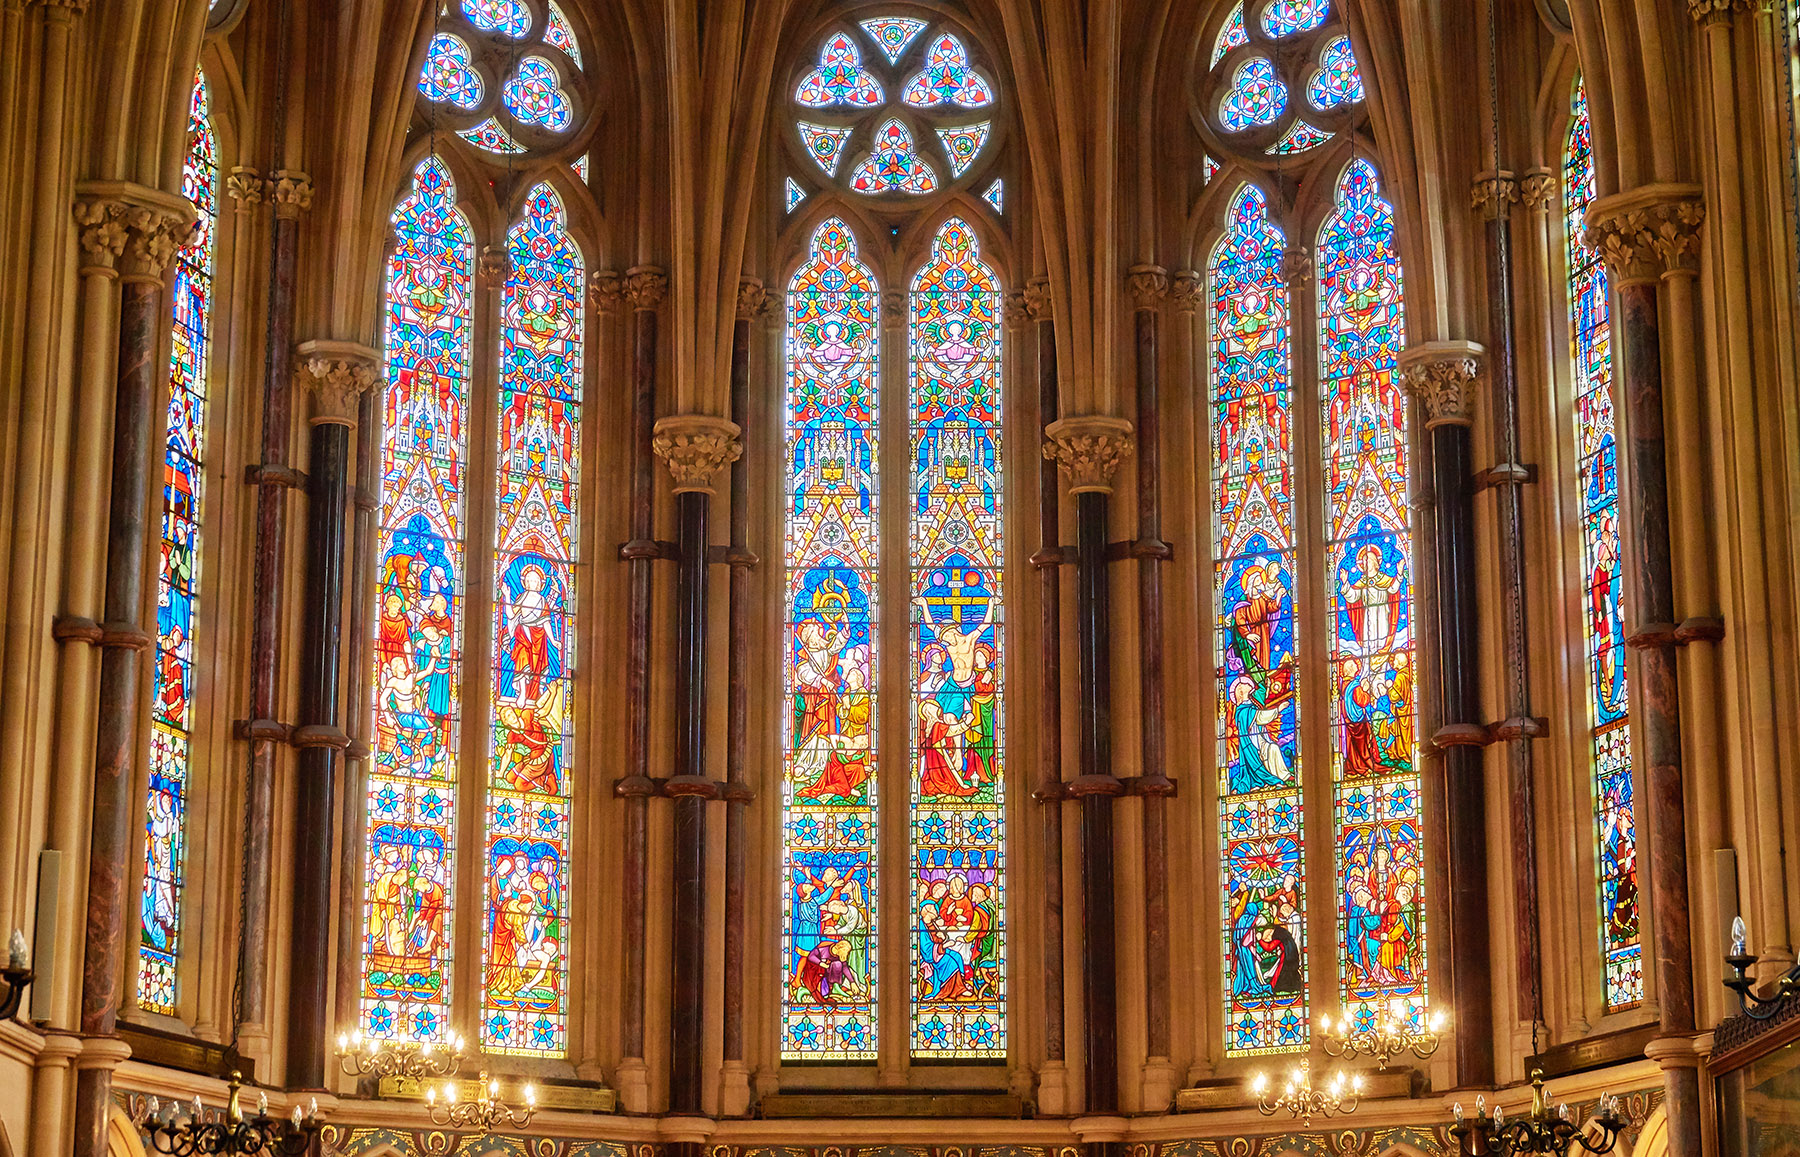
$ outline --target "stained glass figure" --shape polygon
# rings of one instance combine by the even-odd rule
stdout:
[[[1613,407],[1609,278],[1600,253],[1582,243],[1585,215],[1596,194],[1591,121],[1584,89],[1577,83],[1563,164],[1571,350],[1574,362],[1575,406],[1584,573],[1584,596],[1595,809],[1595,831],[1605,1008],[1610,1012],[1633,1007],[1643,999],[1642,950],[1636,849],[1634,785],[1623,601],[1624,579],[1621,549],[1615,416]]]
[[[974,162],[990,136],[991,127],[989,122],[981,122],[970,126],[941,128],[936,129],[950,163],[952,177],[961,176]]]
[[[460,37],[447,33],[436,33],[431,40],[419,82],[419,90],[429,100],[471,110],[480,103],[484,94],[482,80],[472,65],[469,47]]]
[[[925,68],[908,81],[903,90],[903,101],[913,108],[928,108],[948,102],[970,110],[993,104],[993,92],[986,80],[972,68],[966,48],[954,34],[942,33],[930,46]]]
[[[998,213],[1003,212],[1003,200],[1004,196],[1003,179],[996,179],[982,194],[983,199]]]
[[[822,48],[819,66],[803,76],[796,90],[795,99],[802,106],[820,108],[834,105],[867,108],[879,106],[885,97],[880,85],[862,66],[860,52],[848,33],[837,33],[827,38]]]
[[[834,176],[842,157],[851,132],[849,127],[816,124],[800,121],[796,124],[801,139],[809,154],[828,176]]]
[[[374,657],[375,743],[366,789],[367,838],[360,1013],[362,1031],[378,1039],[442,1040],[450,1011],[464,600],[467,588],[464,533],[474,251],[472,228],[458,208],[449,168],[431,156],[414,170],[412,187],[391,218],[397,245],[386,266],[385,391],[382,433]]]
[[[1004,722],[1003,573],[1005,567],[1001,393],[1001,290],[968,223],[953,217],[936,234],[930,257],[911,283],[909,326],[909,421],[911,436],[911,753],[912,1055],[930,1059],[1005,1057]]]
[[[457,136],[487,151],[504,155],[525,153],[526,149],[491,116],[469,129],[457,130]]]
[[[1330,140],[1332,134],[1322,130],[1302,119],[1296,119],[1280,139],[1265,151],[1270,155],[1286,155],[1302,152],[1313,148]]]
[[[1238,68],[1231,87],[1221,99],[1220,112],[1221,125],[1228,131],[1242,131],[1256,126],[1272,124],[1286,111],[1289,94],[1284,83],[1277,77],[1270,61],[1263,57],[1253,57]]]
[[[1321,26],[1329,16],[1330,0],[1275,0],[1263,11],[1262,24],[1265,32],[1272,38],[1281,38],[1298,34]]]
[[[804,201],[808,194],[792,177],[785,178],[784,197],[786,212],[790,213]]]
[[[897,63],[907,47],[926,26],[926,21],[900,17],[885,17],[862,21],[860,26],[878,43],[890,63]]]
[[[1377,1012],[1391,1009],[1422,1030],[1426,1015],[1427,963],[1419,773],[1417,763],[1412,531],[1408,498],[1410,463],[1406,399],[1395,372],[1406,337],[1401,268],[1395,247],[1393,207],[1382,198],[1373,165],[1360,158],[1348,164],[1336,190],[1336,208],[1321,227],[1318,240],[1319,363],[1324,461],[1326,552],[1324,576],[1332,613],[1328,654],[1338,880],[1340,997],[1344,1014],[1361,1028],[1372,1027]]]
[[[1308,89],[1308,100],[1316,109],[1327,110],[1346,104],[1361,102],[1365,97],[1365,90],[1350,42],[1347,37],[1339,36],[1328,42],[1320,57],[1320,66],[1311,79]]]
[[[495,32],[515,40],[524,38],[531,31],[531,14],[523,0],[462,0],[462,10],[465,17],[477,28],[487,32]]]
[[[1301,1050],[1308,1044],[1304,837],[1298,735],[1299,684],[1296,666],[1294,482],[1289,297],[1281,270],[1286,243],[1259,189],[1245,185],[1230,204],[1227,229],[1211,256],[1208,275],[1211,373],[1210,424],[1212,447],[1220,816],[1222,838],[1225,1043],[1228,1056]]]
[[[205,78],[197,73],[191,94],[182,190],[198,211],[198,226],[192,242],[176,256],[168,406],[165,429],[161,548],[157,582],[157,632],[152,692],[152,726],[136,1003],[145,1010],[171,1015],[177,1013],[177,969],[182,940],[191,736],[194,724],[194,627],[200,588],[200,528],[202,524],[215,245],[219,175],[218,149]]]
[[[879,541],[879,292],[846,223],[834,217],[819,225],[787,292],[785,438],[786,455],[784,685],[788,706],[783,725],[783,839],[781,1053],[788,1060],[873,1060],[877,1054],[877,638]]]
[[[900,120],[891,118],[876,129],[873,151],[856,165],[850,175],[851,189],[870,195],[891,192],[926,194],[938,188],[938,179],[934,170],[917,152],[911,132]]]
[[[553,132],[561,132],[568,128],[573,118],[572,107],[553,66],[544,57],[530,56],[521,61],[516,71],[502,86],[502,100],[509,112],[522,123],[538,125]]]
[[[552,0],[548,7],[549,16],[544,36],[545,43],[561,50],[566,54],[577,68],[582,68],[582,55],[576,38],[566,16],[555,0]]]
[[[1232,10],[1219,32],[1212,52],[1211,65],[1216,67],[1228,52],[1249,42],[1245,22],[1243,4],[1239,3]]]
[[[567,949],[569,932],[571,768],[581,426],[585,271],[582,255],[567,230],[565,209],[550,185],[540,183],[527,196],[522,218],[507,234],[512,269],[501,295],[501,313],[489,775],[483,857],[486,891],[481,1020],[482,1048],[491,1053],[561,1057],[567,1049]]]

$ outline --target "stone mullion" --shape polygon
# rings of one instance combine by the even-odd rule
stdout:
[[[880,723],[877,741],[878,897],[880,920],[877,944],[878,1083],[886,1088],[906,1085],[911,1068],[911,908],[910,851],[912,757],[911,664],[911,529],[908,500],[911,488],[907,323],[909,300],[905,289],[889,288],[881,294],[882,338],[879,367],[879,445],[877,453],[881,548],[877,553],[879,611],[875,662],[879,676],[876,713]]]

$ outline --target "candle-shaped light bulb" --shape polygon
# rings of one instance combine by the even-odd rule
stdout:
[[[487,1085],[487,1090],[489,1097],[497,1097],[499,1092],[499,1083],[496,1077],[495,1079],[490,1079]]]
[[[1453,1112],[1455,1120],[1460,1124],[1464,1119],[1464,1112],[1462,1104],[1458,1101],[1453,1104]]]
[[[1747,927],[1741,915],[1734,917],[1732,928],[1732,954],[1738,956],[1747,955]]]
[[[1567,1103],[1559,1103],[1557,1107],[1557,1115],[1560,1120],[1567,1121],[1570,1119],[1570,1111]]]
[[[1444,1024],[1444,1013],[1440,1010],[1433,1013],[1430,1018],[1429,1025],[1431,1032],[1435,1033],[1440,1032]]]
[[[258,1095],[258,1112],[259,1116],[267,1117],[268,1111],[268,1100],[266,1092],[260,1092]]]
[[[1475,1103],[1477,1115],[1485,1115],[1486,1110],[1485,1101],[1485,1096],[1482,1094],[1478,1094]]]
[[[428,1087],[426,1093],[426,1098],[428,1106],[435,1107],[437,1098],[437,1089],[434,1087]]]
[[[338,1038],[338,1050],[341,1055],[348,1052],[349,1044],[349,1038],[347,1034],[340,1034]]]
[[[534,1086],[528,1084],[524,1090],[524,1097],[528,1106],[535,1107],[536,1103],[536,1095]]]
[[[307,1117],[312,1120],[318,1116],[318,1108],[316,1096],[309,1099],[307,1113]]]
[[[1268,1084],[1268,1076],[1264,1073],[1257,1073],[1253,1078],[1251,1087],[1253,1094],[1260,1097],[1266,1092]]]
[[[1319,1019],[1319,1026],[1321,1034],[1327,1034],[1330,1032],[1331,1018],[1328,1014],[1320,1014]]]
[[[198,1094],[196,1094],[192,1102],[191,1117],[196,1121],[200,1120],[203,1112],[203,1104]]]
[[[1500,1127],[1503,1123],[1504,1119],[1504,1112],[1503,1107],[1497,1105],[1494,1111],[1493,1118],[1496,1128]]]
[[[458,1102],[459,1092],[458,1085],[454,1082],[447,1082],[445,1088],[446,1100],[450,1105],[454,1105]]]
[[[1363,1085],[1363,1076],[1359,1072],[1352,1080],[1352,1092],[1360,1096]]]
[[[9,967],[13,969],[26,969],[29,964],[29,948],[22,929],[15,928],[11,933],[8,941],[9,951]]]
[[[299,1130],[302,1125],[303,1115],[300,1106],[296,1105],[292,1108],[290,1117],[291,1125],[295,1130]]]
[[[151,1096],[147,1104],[147,1117],[154,1120],[160,1112],[161,1104],[157,1097]]]

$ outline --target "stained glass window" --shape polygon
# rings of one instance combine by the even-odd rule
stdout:
[[[1235,75],[1233,85],[1221,99],[1220,122],[1230,132],[1273,123],[1287,110],[1288,89],[1277,76],[1270,61],[1262,57],[1254,57],[1240,66]]]
[[[982,194],[983,199],[998,213],[1003,211],[1004,188],[1002,179],[996,179]]]
[[[1245,26],[1243,4],[1239,4],[1235,6],[1218,34],[1212,54],[1211,65],[1216,66],[1233,49],[1248,43],[1248,37]]]
[[[935,170],[917,152],[912,135],[899,119],[889,119],[876,130],[873,151],[855,166],[850,175],[851,188],[866,195],[893,192],[922,194],[934,191],[939,186]]]
[[[981,122],[970,126],[941,128],[937,130],[950,162],[952,176],[959,176],[973,164],[990,135],[990,122]]]
[[[1258,189],[1246,185],[1231,204],[1227,230],[1213,252],[1209,272],[1213,513],[1221,809],[1226,1049],[1233,1056],[1302,1049],[1308,1043],[1305,882],[1296,667],[1294,478],[1289,300],[1281,269],[1286,242]]]
[[[1004,515],[1001,476],[1001,297],[995,274],[981,259],[975,234],[966,223],[954,217],[943,225],[911,286],[909,326],[909,414],[912,454],[912,793],[911,824],[914,974],[912,1053],[919,1058],[1004,1058],[1004,817],[1003,617]]]
[[[857,107],[879,106],[884,98],[880,84],[862,67],[860,51],[848,33],[839,33],[827,39],[822,49],[819,65],[802,79],[796,91],[795,101],[806,107],[826,107],[834,105]]]
[[[509,112],[522,123],[538,125],[549,130],[559,132],[567,128],[573,119],[573,110],[553,66],[544,57],[526,57],[502,87],[502,100]]]
[[[784,202],[786,211],[790,213],[807,198],[807,192],[791,176],[784,180]]]
[[[152,726],[137,990],[137,1002],[142,1009],[172,1015],[176,1013],[177,964],[181,948],[191,739],[194,723],[193,633],[200,588],[199,552],[207,430],[207,404],[219,169],[217,145],[204,75],[197,75],[191,95],[182,191],[198,211],[198,229],[192,242],[177,255],[173,293],[174,309],[165,432],[161,546],[157,585],[157,632],[152,693]]]
[[[1304,120],[1296,119],[1285,134],[1273,145],[1265,151],[1271,155],[1286,155],[1305,151],[1331,140],[1331,134],[1319,129]]]
[[[565,52],[578,69],[582,66],[582,56],[573,32],[564,13],[558,5],[552,0],[548,7],[549,16],[544,36],[545,43]]]
[[[376,737],[366,796],[368,826],[362,961],[361,1019],[363,1032],[381,1039],[443,1040],[450,1001],[464,601],[467,586],[464,517],[474,253],[472,230],[459,208],[447,165],[431,156],[415,169],[412,189],[392,215],[397,246],[386,267],[386,382],[382,442],[374,685]]]
[[[851,132],[849,127],[822,125],[802,121],[797,123],[797,129],[808,153],[828,176],[834,176],[842,157]]]
[[[867,1060],[877,1056],[877,672],[879,525],[879,293],[846,223],[833,217],[814,231],[807,258],[791,280],[787,299],[785,433],[787,476],[785,555],[784,688],[789,703],[783,738],[783,976],[781,1050],[787,1059]]]
[[[903,99],[908,106],[927,109],[947,102],[973,109],[993,104],[991,87],[971,66],[966,48],[954,34],[942,33],[930,46],[925,68],[908,82],[903,91]]]
[[[1571,123],[1564,156],[1564,188],[1571,350],[1573,358],[1584,575],[1584,596],[1596,824],[1595,829],[1605,1006],[1608,1012],[1633,1007],[1644,997],[1634,810],[1634,787],[1625,634],[1615,418],[1613,408],[1609,279],[1600,253],[1582,243],[1585,214],[1596,193],[1590,116],[1584,90],[1578,83],[1573,96]]]
[[[1315,108],[1325,110],[1364,100],[1364,87],[1348,37],[1332,38],[1321,55],[1319,69],[1314,75],[1308,89],[1308,99]]]
[[[481,79],[472,65],[468,45],[458,37],[448,33],[436,33],[430,43],[419,82],[419,90],[430,101],[451,104],[462,109],[472,109],[480,103],[485,93]]]
[[[488,151],[501,154],[521,154],[527,150],[504,128],[492,116],[472,128],[457,131],[457,136]]]
[[[879,45],[890,63],[898,63],[900,56],[926,26],[926,21],[910,18],[886,17],[862,21],[861,26]]]
[[[1405,336],[1401,269],[1394,241],[1393,207],[1382,198],[1373,165],[1359,158],[1347,166],[1336,190],[1336,208],[1320,229],[1317,253],[1326,545],[1325,584],[1331,600],[1329,660],[1334,798],[1339,888],[1340,994],[1344,1014],[1366,1028],[1380,1011],[1391,1011],[1422,1029],[1426,1002],[1426,940],[1417,744],[1407,403],[1395,373]]]
[[[1263,28],[1268,35],[1275,38],[1290,36],[1318,27],[1324,23],[1329,14],[1329,0],[1274,0],[1264,11],[1262,17]]]
[[[523,0],[462,0],[462,12],[472,24],[483,31],[499,33],[514,39],[523,39],[531,30],[531,14]]]
[[[582,387],[584,263],[567,229],[565,209],[549,184],[535,186],[507,240],[512,269],[501,296],[501,376],[499,400],[489,788],[487,798],[485,864],[488,918],[484,948],[482,1043],[488,1052],[559,1056],[566,1050],[566,965],[569,906],[570,751],[573,734],[573,640]]]

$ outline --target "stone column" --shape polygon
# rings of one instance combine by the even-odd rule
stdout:
[[[155,412],[164,366],[162,337],[170,322],[163,292],[166,272],[175,252],[191,238],[194,213],[183,199],[136,186],[97,181],[82,186],[88,229],[98,214],[113,220],[124,230],[118,273],[122,283],[112,421],[111,487],[108,508],[103,617],[96,640],[101,648],[80,1028],[88,1036],[111,1036],[124,994],[120,981],[130,970],[126,883],[139,847],[142,802],[133,793],[139,744],[139,704],[144,664],[140,655],[154,639],[141,621],[149,545],[158,530],[149,519],[155,456],[164,426]],[[106,1153],[105,1124],[113,1065],[97,1064],[77,1076],[76,1153],[88,1157]]]
[[[616,274],[596,275],[596,294],[623,294],[631,303],[632,374],[630,540],[620,550],[629,567],[627,667],[626,678],[628,747],[626,773],[614,790],[625,802],[622,896],[623,976],[621,986],[621,1060],[615,1075],[623,1108],[632,1112],[648,1112],[647,1074],[644,1061],[645,963],[648,854],[648,799],[656,790],[649,774],[650,683],[649,672],[653,576],[652,565],[660,550],[655,539],[653,430],[658,356],[658,309],[666,294],[667,276],[656,267],[636,266],[621,281]]]
[[[1628,603],[1633,617],[1626,643],[1638,657],[1632,672],[1634,758],[1645,786],[1648,846],[1638,861],[1649,864],[1651,927],[1661,1034],[1655,1053],[1664,1070],[1670,1152],[1678,1157],[1697,1157],[1701,1150],[1698,1075],[1690,1044],[1696,1025],[1679,684],[1676,671],[1677,630],[1672,562],[1663,365],[1689,355],[1685,337],[1671,332],[1666,350],[1658,298],[1691,323],[1691,278],[1697,266],[1704,206],[1693,186],[1652,186],[1601,199],[1589,207],[1586,242],[1603,252],[1615,293],[1614,335],[1615,381],[1623,402],[1627,490],[1625,547],[1632,569]],[[1700,480],[1683,478],[1683,499],[1689,501]]]
[[[1116,469],[1133,451],[1132,424],[1124,419],[1098,415],[1061,418],[1045,427],[1044,455],[1055,460],[1068,477],[1076,504],[1078,693],[1080,746],[1078,775],[1064,790],[1080,804],[1080,875],[1083,896],[1082,975],[1085,1015],[1085,1112],[1091,1115],[1111,1115],[1118,1110],[1118,1074],[1113,822],[1114,801],[1125,789],[1112,772],[1111,727],[1110,605],[1107,574],[1108,502]]]
[[[352,342],[316,340],[299,345],[297,369],[313,398],[307,481],[308,516],[303,625],[299,651],[300,691],[299,717],[291,741],[299,749],[291,884],[286,1081],[289,1088],[323,1089],[330,1012],[332,883],[336,843],[335,802],[339,755],[349,743],[342,722],[340,686],[346,522],[349,499],[349,447],[363,393],[379,384],[382,360],[376,350]]]
[[[1471,440],[1474,397],[1484,349],[1473,342],[1434,342],[1411,348],[1401,356],[1401,371],[1408,390],[1420,399],[1430,445],[1435,497],[1435,592],[1439,654],[1440,726],[1431,741],[1443,753],[1449,892],[1446,907],[1450,918],[1449,987],[1454,1010],[1456,1081],[1459,1087],[1490,1086],[1494,1080],[1491,974],[1489,952],[1486,817],[1482,748],[1488,741],[1488,729],[1480,719]]]
[[[285,170],[267,182],[248,169],[234,169],[226,185],[238,208],[241,238],[249,235],[246,227],[266,194],[274,206],[263,365],[260,462],[250,469],[248,480],[256,487],[256,520],[250,656],[251,696],[245,733],[250,743],[244,854],[244,926],[241,932],[243,979],[239,1016],[253,1039],[266,1039],[270,882],[276,758],[290,728],[278,719],[281,631],[285,594],[288,493],[304,484],[303,476],[290,465],[296,263],[299,216],[311,206],[312,186],[306,175]]]

